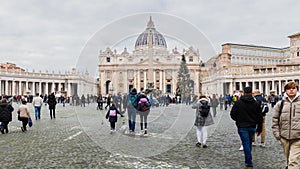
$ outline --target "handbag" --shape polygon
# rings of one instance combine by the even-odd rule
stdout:
[[[30,119],[29,117],[28,122],[29,127],[32,127],[33,123],[31,117]]]

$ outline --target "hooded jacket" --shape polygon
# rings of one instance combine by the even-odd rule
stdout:
[[[254,98],[251,94],[248,94],[241,96],[240,100],[236,101],[231,110],[230,115],[232,119],[236,122],[236,126],[239,128],[257,128],[256,130],[257,132],[261,132],[262,130],[262,118],[261,107],[260,105]]]
[[[300,93],[298,92],[293,100],[290,100],[287,95],[288,94],[284,94],[283,101],[284,99],[284,104],[282,108],[282,112],[279,116],[279,111],[282,101],[279,101],[275,106],[273,111],[272,124],[272,130],[275,137],[278,140],[282,137],[289,140],[296,139],[300,139]]]
[[[205,98],[202,98],[196,101],[196,102],[192,104],[192,108],[195,109],[196,109],[196,116],[194,124],[196,126],[209,126],[213,124],[214,124],[214,122],[210,112],[209,113],[207,117],[202,117],[199,108],[200,110],[200,106],[202,105],[200,101],[204,100],[209,103],[207,104],[210,105],[209,100]]]
[[[8,122],[12,121],[12,113],[14,109],[9,103],[0,103],[0,122]]]

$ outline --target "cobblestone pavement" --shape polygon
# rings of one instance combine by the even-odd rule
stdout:
[[[58,104],[56,119],[50,120],[48,107],[43,106],[42,111],[41,120],[34,120],[33,127],[29,128],[27,132],[23,133],[20,128],[22,123],[16,120],[16,111],[13,112],[13,120],[9,125],[9,134],[0,134],[0,168],[115,168],[184,168],[217,169],[221,168],[228,169],[237,169],[244,168],[244,161],[243,152],[238,150],[241,145],[234,122],[230,119],[229,111],[218,111],[217,117],[214,119],[215,124],[209,128],[209,138],[207,143],[209,147],[206,149],[196,147],[196,130],[193,124],[195,111],[188,106],[184,105],[171,105],[167,107],[163,107],[153,108],[149,115],[149,135],[145,137],[139,134],[139,122],[136,126],[136,135],[131,135],[125,134],[127,129],[127,120],[126,116],[118,119],[117,128],[119,130],[111,134],[109,124],[104,117],[106,112],[102,111],[96,110],[96,104],[91,104],[84,107],[62,106]],[[267,140],[265,148],[257,146],[253,148],[253,156],[254,168],[261,169],[278,169],[284,167],[284,158],[281,146],[273,137],[271,130],[271,120],[272,112],[267,113]],[[34,113],[32,105],[28,104],[32,117],[34,117]],[[15,104],[15,109],[19,106]]]

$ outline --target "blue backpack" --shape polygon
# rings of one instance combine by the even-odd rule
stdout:
[[[128,101],[129,99],[128,106],[132,106],[136,108],[138,107],[137,97],[138,97],[136,93],[135,95],[129,94],[128,97],[129,97]]]

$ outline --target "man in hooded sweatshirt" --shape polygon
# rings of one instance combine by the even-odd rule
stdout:
[[[253,167],[251,149],[252,151],[252,140],[255,133],[256,133],[258,137],[261,133],[262,129],[262,117],[261,108],[260,104],[256,101],[252,95],[252,88],[250,87],[245,87],[244,90],[244,95],[239,98],[233,106],[230,113],[231,118],[236,122],[236,125],[238,129],[238,133],[242,142],[245,159],[245,165],[247,169],[252,169]]]

